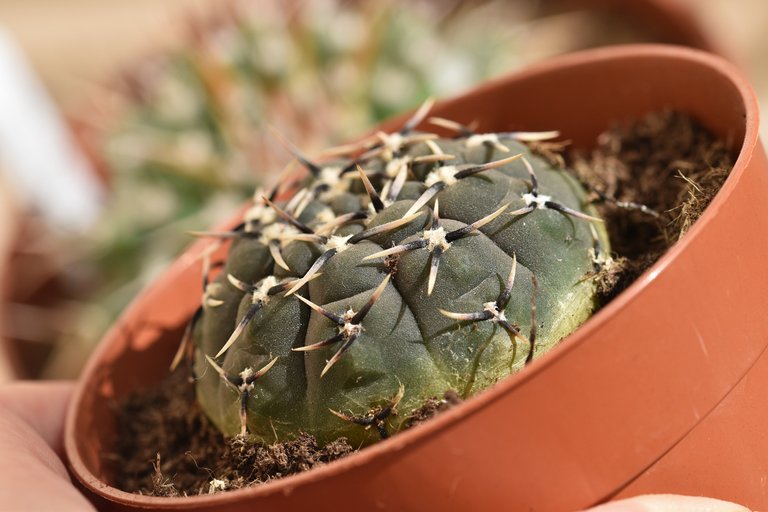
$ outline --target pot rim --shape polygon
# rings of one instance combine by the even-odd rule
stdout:
[[[487,82],[469,91],[479,95],[509,80],[519,81],[559,70],[621,59],[646,59],[651,58],[691,61],[718,72],[739,92],[746,113],[744,137],[731,173],[715,197],[684,237],[672,247],[625,290],[556,346],[538,358],[527,368],[504,379],[492,387],[425,423],[332,463],[309,471],[289,476],[263,484],[211,495],[192,496],[180,498],[154,497],[130,493],[111,486],[97,478],[87,467],[80,456],[75,439],[75,426],[86,389],[84,383],[92,377],[101,364],[109,345],[102,343],[90,358],[69,406],[64,433],[64,446],[70,469],[84,487],[100,496],[119,503],[163,509],[183,507],[192,509],[238,500],[278,494],[287,495],[300,486],[331,477],[381,458],[388,452],[401,450],[448,427],[452,423],[465,419],[499,399],[511,390],[539,374],[586,340],[612,316],[628,306],[708,225],[731,194],[751,159],[753,149],[758,143],[759,112],[756,95],[742,72],[734,65],[722,58],[702,51],[678,46],[654,44],[636,44],[592,49],[557,57]],[[126,312],[135,309],[149,290],[167,285],[173,276],[190,264],[192,256],[201,248],[205,241],[198,241],[158,280],[135,300]],[[463,97],[466,93],[444,100],[450,101]]]

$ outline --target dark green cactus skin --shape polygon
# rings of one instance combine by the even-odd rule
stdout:
[[[247,400],[247,431],[255,441],[274,442],[308,431],[323,443],[345,435],[354,446],[379,440],[379,433],[334,416],[329,409],[356,416],[388,403],[403,385],[404,396],[385,426],[394,434],[408,414],[427,400],[452,388],[467,396],[479,392],[524,366],[530,348],[524,339],[515,339],[494,321],[462,322],[444,315],[440,310],[466,313],[483,311],[484,304],[495,300],[504,287],[516,256],[517,269],[509,303],[503,312],[527,336],[531,326],[532,273],[538,280],[536,357],[547,350],[585,321],[596,307],[594,236],[588,221],[543,207],[519,216],[508,214],[527,205],[523,196],[531,191],[531,180],[521,159],[449,184],[422,208],[419,216],[402,227],[347,246],[321,267],[321,276],[305,285],[296,293],[340,316],[350,309],[358,312],[389,272],[393,277],[361,323],[362,332],[346,353],[321,377],[326,361],[339,349],[340,343],[312,351],[291,351],[337,335],[340,327],[293,296],[277,293],[264,303],[236,341],[216,361],[227,375],[236,376],[246,368],[257,370],[278,356],[276,364],[251,388]],[[286,282],[302,277],[323,252],[322,244],[296,240],[282,242],[281,253],[291,271],[276,265],[264,240],[257,237],[267,225],[286,223],[258,205],[259,218],[248,224],[252,236],[234,239],[224,268],[205,293],[217,304],[206,305],[194,332],[197,399],[205,412],[226,436],[240,433],[240,397],[205,359],[218,353],[253,302],[251,296],[228,282],[227,273],[246,283],[258,284],[269,275]],[[319,188],[297,219],[315,230],[333,216],[364,210],[368,217],[342,225],[333,234],[343,237],[400,218],[428,186],[421,182],[436,168],[446,165],[480,164],[522,153],[535,170],[540,194],[582,213],[596,215],[585,203],[585,190],[564,170],[554,168],[513,138],[503,137],[499,141],[511,150],[508,154],[484,145],[470,145],[467,138],[435,140],[442,152],[457,157],[449,162],[411,164],[411,173],[396,200],[375,214],[357,171],[343,175],[341,183],[329,191]],[[439,202],[440,224],[447,232],[468,225],[510,203],[502,214],[473,233],[452,242],[442,255],[432,295],[426,293],[431,254],[427,247],[401,253],[395,260],[365,257],[398,244],[420,239],[431,220],[436,197]],[[421,141],[402,148],[398,156],[431,155],[435,148]],[[394,155],[387,152],[360,164],[368,172],[382,171]],[[604,250],[608,241],[601,224],[592,222]],[[371,181],[379,192],[388,177],[373,175]],[[311,175],[303,185],[312,190],[319,183]]]

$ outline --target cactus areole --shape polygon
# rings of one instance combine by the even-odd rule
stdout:
[[[451,389],[468,398],[518,370],[577,328],[598,307],[594,274],[609,260],[607,235],[582,186],[564,169],[554,167],[531,152],[525,142],[558,135],[550,132],[480,134],[454,122],[434,118],[429,121],[455,133],[446,139],[414,128],[425,123],[426,105],[399,132],[379,135],[353,153],[323,164],[312,162],[286,141],[282,141],[309,173],[287,203],[273,203],[276,194],[256,194],[241,224],[228,233],[201,233],[216,240],[234,239],[221,272],[210,283],[205,270],[203,299],[180,350],[192,360],[197,396],[202,409],[226,436],[245,435],[257,442],[285,441],[305,431],[323,443],[344,436],[354,445],[366,445],[401,429],[409,413]]]

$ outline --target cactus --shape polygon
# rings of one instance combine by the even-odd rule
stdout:
[[[219,275],[209,283],[207,264],[202,303],[190,325],[176,361],[186,352],[193,364],[197,397],[204,411],[226,436],[247,435],[255,441],[285,440],[306,431],[323,443],[345,435],[353,445],[364,445],[402,429],[408,414],[429,399],[452,389],[469,397],[525,366],[585,321],[598,305],[594,273],[607,262],[608,237],[579,183],[564,169],[555,168],[529,150],[524,142],[558,135],[520,132],[479,134],[460,124],[432,117],[431,122],[454,132],[449,139],[414,129],[424,121],[430,105],[425,105],[397,133],[380,134],[357,151],[322,164],[311,161],[287,141],[282,142],[309,172],[288,203],[275,204],[276,193],[257,193],[241,224],[230,231],[199,233],[220,240],[233,239]]]

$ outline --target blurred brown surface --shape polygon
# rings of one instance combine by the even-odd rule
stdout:
[[[743,68],[756,90],[762,113],[761,132],[764,145],[768,135],[768,123],[766,123],[766,112],[768,112],[768,67],[765,62],[768,50],[768,0],[682,0],[697,12],[705,28],[720,41],[725,55]]]
[[[216,2],[212,0],[12,0],[0,0],[0,30],[7,31],[20,47],[56,102],[66,111],[78,111],[90,97],[100,94],[104,84],[134,62],[146,55],[176,43],[183,36],[181,20],[186,13],[203,11]],[[52,349],[48,340],[57,327],[71,320],[59,307],[61,292],[62,286],[72,288],[72,283],[61,281],[62,251],[45,247],[47,229],[33,216],[26,217],[21,225],[11,209],[14,199],[8,185],[0,180],[0,291],[13,297],[0,312],[0,335],[15,340],[6,346],[0,339],[0,382],[16,376],[28,377],[39,374]],[[35,321],[22,321],[34,316]]]
[[[10,32],[22,47],[57,102],[66,105],[75,104],[95,86],[143,55],[172,43],[180,36],[179,16],[181,12],[198,11],[216,3],[216,0],[0,0],[0,26]]]

